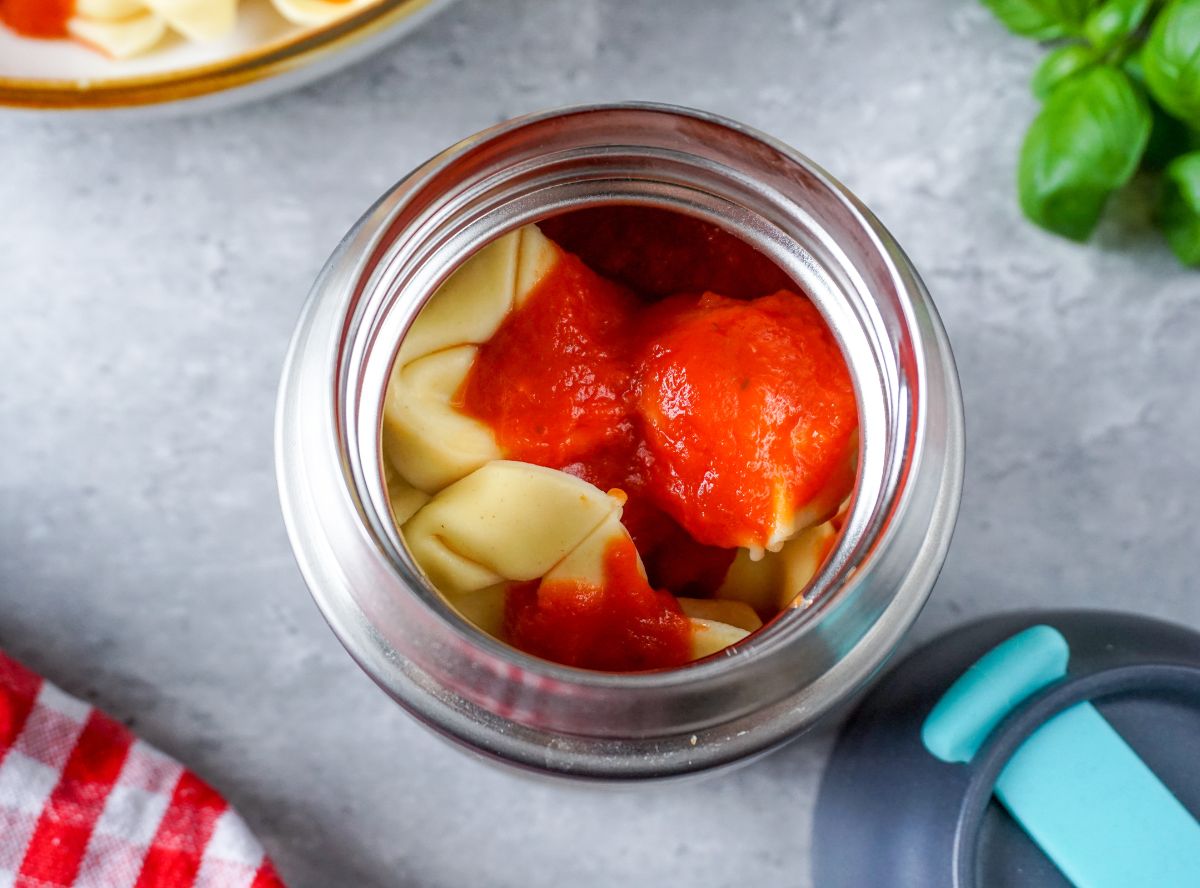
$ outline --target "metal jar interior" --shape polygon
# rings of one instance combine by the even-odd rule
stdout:
[[[423,722],[475,751],[543,772],[602,779],[667,777],[745,760],[792,737],[866,684],[916,617],[944,560],[958,506],[963,466],[962,401],[948,343],[929,296],[906,257],[875,218],[837,182],[801,155],[753,130],[705,113],[664,106],[627,104],[573,109],[517,119],[475,136],[432,159],[394,187],[356,224],[327,264],[309,297],[287,358],[276,419],[277,471],[285,520],[302,572],[321,610],[346,648],[381,687]],[[680,669],[634,674],[597,673],[550,663],[518,652],[460,620],[417,570],[390,518],[383,482],[379,437],[384,393],[398,345],[421,306],[451,271],[483,244],[510,230],[564,210],[609,203],[653,205],[709,220],[753,243],[799,282],[828,320],[849,362],[859,402],[861,451],[854,503],[840,541],[798,608],[789,609],[750,638],[712,658]]]

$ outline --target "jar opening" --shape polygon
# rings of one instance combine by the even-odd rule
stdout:
[[[793,606],[812,606],[805,591],[841,535],[857,473],[858,428],[856,400],[844,354],[799,284],[754,245],[692,216],[654,207],[609,202],[551,215],[477,248],[418,315],[394,359],[381,432],[384,484],[407,551],[461,620],[531,655],[578,668],[625,673],[684,667],[738,645]],[[592,518],[563,547],[562,528],[605,506],[618,510],[597,533]],[[511,511],[491,495],[540,503]],[[547,528],[534,515],[560,511]],[[486,516],[505,514],[494,528]]]
[[[860,429],[860,451],[865,451],[851,497],[854,504],[836,544],[822,568],[805,589],[803,606],[779,614],[769,625],[724,653],[724,658],[736,656],[758,640],[806,619],[826,596],[836,593],[840,577],[855,566],[853,543],[865,540],[871,517],[867,506],[877,506],[886,493],[886,479],[881,476],[882,460],[872,451],[873,463],[867,463],[865,442],[878,439],[894,447],[894,430],[877,421],[885,412],[879,408],[885,395],[873,361],[865,365],[871,372],[864,372],[861,347],[857,350],[858,362],[846,348],[861,339],[833,320],[824,308],[831,302],[837,303],[841,295],[818,276],[809,274],[792,278],[801,289],[818,288],[824,299],[814,298],[830,323],[850,364],[863,423]],[[377,445],[384,393],[380,391],[369,396],[372,403],[378,402],[379,419],[372,413],[376,431],[370,446],[364,433],[360,457],[364,481],[369,481],[363,507],[383,508],[368,518],[371,525],[386,529],[387,555],[420,579],[420,596],[444,618],[452,621],[476,642],[480,641],[478,630],[461,626],[462,619],[447,605],[415,566],[402,539],[398,539],[387,505],[382,454]],[[575,202],[567,212],[579,212],[583,207],[644,206],[680,212],[677,206],[660,202],[605,199],[581,205]],[[725,228],[726,220],[714,214],[689,213],[687,217],[701,219],[742,238],[742,230]],[[531,659],[504,645],[503,654],[528,669]],[[381,335],[378,341],[391,363],[403,337],[390,347]],[[536,218],[543,223],[563,214],[550,212]],[[439,278],[444,281],[462,262],[446,268]],[[642,676],[627,672],[619,677],[635,682]],[[421,305],[433,294],[431,289],[418,296]],[[689,664],[682,669],[696,669],[701,664]],[[516,226],[506,226],[496,237]],[[865,476],[869,466],[874,469],[870,477]]]

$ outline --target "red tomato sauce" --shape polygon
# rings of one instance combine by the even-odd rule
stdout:
[[[23,36],[43,38],[58,38],[67,36],[67,23],[74,11],[74,0],[0,0],[0,20],[12,30]]]
[[[708,594],[718,587],[736,553],[700,545],[656,505],[646,489],[648,473],[641,419],[636,410],[637,388],[635,356],[645,304],[628,289],[596,275],[576,257],[568,254],[542,279],[521,308],[510,315],[494,336],[483,346],[459,395],[460,408],[489,424],[505,457],[564,470],[605,490],[620,488],[628,497],[622,520],[632,535],[653,582],[680,594]]]
[[[492,425],[501,449],[512,458],[558,468],[578,462],[577,473],[604,488],[623,485],[633,443],[631,339],[640,302],[630,291],[595,274],[577,258],[567,255],[542,279],[521,308],[510,314],[492,339],[482,346],[460,398],[467,410]]]
[[[858,419],[849,373],[836,342],[816,309],[766,256],[721,230],[674,213],[630,207],[578,211],[540,223],[544,232],[568,251],[481,349],[457,397],[459,409],[489,424],[505,457],[567,471],[605,490],[619,488],[628,496],[622,518],[637,548],[610,557],[604,590],[578,584],[518,585],[509,592],[508,640],[528,652],[573,665],[623,671],[678,665],[687,660],[679,638],[667,645],[661,634],[690,628],[671,594],[704,597],[719,587],[740,545],[765,544],[776,515],[804,503],[825,485],[844,456]],[[635,570],[639,552],[650,582]]]
[[[634,671],[682,666],[691,658],[691,626],[672,594],[653,589],[638,570],[636,550],[626,542],[611,543],[605,555],[603,584],[599,587],[582,581],[562,580],[525,583],[510,588],[506,601],[505,628],[510,642],[528,653],[571,666],[608,671]]]
[[[842,462],[857,424],[853,385],[839,346],[812,302],[786,290],[747,302],[712,294],[672,297],[648,310],[639,369],[639,410],[647,453],[648,483],[654,501],[702,544],[730,547],[765,544],[781,514],[789,515],[820,492]]]
[[[538,223],[544,234],[568,252],[579,256],[589,268],[652,299],[680,293],[716,292],[730,297],[748,299],[796,286],[775,262],[746,242],[712,224],[679,213],[656,208],[632,206],[606,206],[572,211]]]

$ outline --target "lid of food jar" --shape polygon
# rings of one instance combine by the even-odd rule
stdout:
[[[1200,886],[1200,634],[1178,626],[1130,614],[1094,611],[1056,611],[995,616],[955,630],[918,649],[881,680],[849,719],[837,741],[818,796],[813,841],[814,883],[822,888],[893,886],[900,888],[1126,888],[1133,885],[1179,888]]]

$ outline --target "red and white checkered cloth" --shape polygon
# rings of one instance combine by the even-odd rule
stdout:
[[[214,790],[173,760],[133,736],[128,729],[87,704],[68,695],[0,652],[0,888],[283,888],[261,846],[240,818]]]

